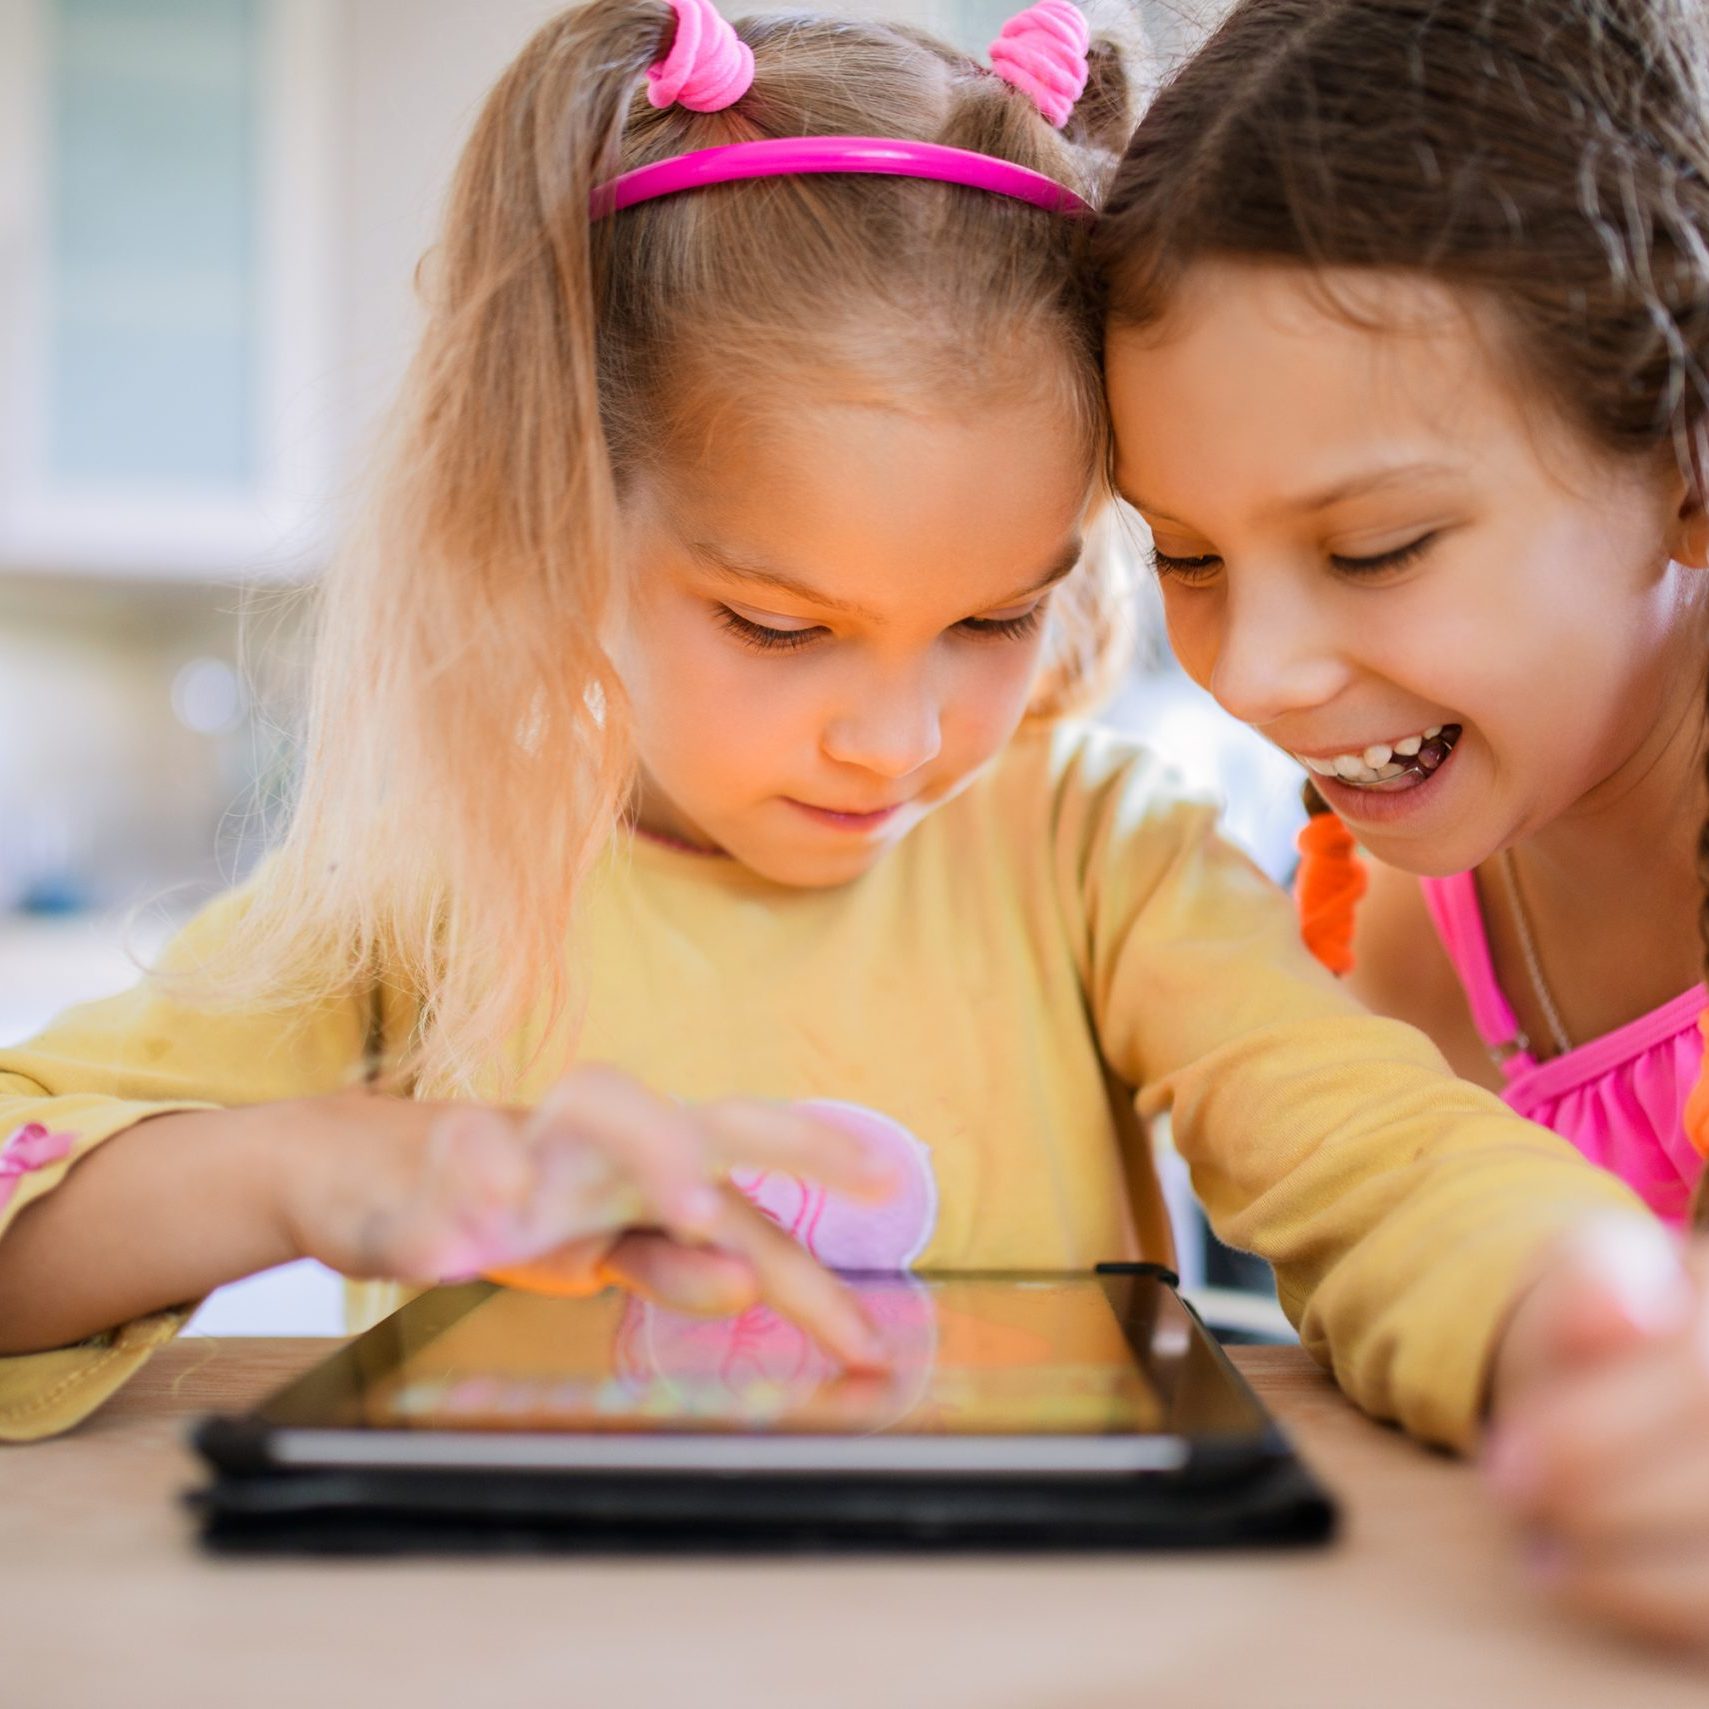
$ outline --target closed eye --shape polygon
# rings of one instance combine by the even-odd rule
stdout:
[[[1150,553],[1151,567],[1159,577],[1176,580],[1192,585],[1208,580],[1222,562],[1218,557],[1208,554],[1187,557],[1170,555],[1153,546]]]
[[[1438,537],[1439,530],[1431,530],[1404,545],[1383,553],[1361,557],[1331,555],[1331,562],[1338,571],[1354,576],[1371,575],[1387,570],[1399,568],[1419,558]]]
[[[756,651],[771,652],[789,652],[801,649],[829,632],[822,625],[793,629],[781,629],[761,624],[722,604],[715,607],[715,618],[725,630]],[[1009,617],[968,618],[955,625],[958,630],[978,637],[1001,640],[1020,640],[1036,633],[1043,616],[1046,603],[1042,600],[1026,611]]]
[[[1361,556],[1330,554],[1330,562],[1337,571],[1353,577],[1369,576],[1404,567],[1422,556],[1439,537],[1440,530],[1432,530],[1403,545],[1383,553]],[[1151,557],[1153,571],[1161,577],[1195,585],[1209,580],[1221,565],[1220,558],[1212,554],[1189,556],[1173,556],[1153,547]]]
[[[998,639],[1022,639],[1036,633],[1043,615],[1045,602],[1041,601],[1025,612],[1009,617],[968,618],[962,621],[957,627],[973,635]]]
[[[757,651],[774,652],[788,652],[800,649],[827,632],[822,626],[812,626],[799,629],[779,629],[760,624],[743,616],[726,606],[715,606],[715,616],[720,625],[746,645]]]

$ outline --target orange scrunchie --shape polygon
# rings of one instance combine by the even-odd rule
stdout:
[[[1367,890],[1368,877],[1351,833],[1332,811],[1316,813],[1299,833],[1296,844],[1301,858],[1294,890],[1302,936],[1308,949],[1324,966],[1340,977],[1353,968],[1352,943],[1356,906]]]

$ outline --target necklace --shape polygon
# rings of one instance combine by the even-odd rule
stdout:
[[[1527,913],[1520,894],[1512,848],[1503,848],[1499,858],[1505,886],[1531,988],[1551,1032],[1558,1054],[1566,1055],[1573,1047],[1544,975]],[[1522,1038],[1521,1047],[1529,1051],[1529,1041]]]

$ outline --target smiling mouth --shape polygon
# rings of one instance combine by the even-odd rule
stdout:
[[[1406,788],[1428,779],[1447,759],[1464,730],[1457,722],[1432,727],[1392,743],[1378,743],[1358,752],[1350,752],[1326,758],[1296,754],[1292,756],[1317,778],[1350,788],[1369,790]]]

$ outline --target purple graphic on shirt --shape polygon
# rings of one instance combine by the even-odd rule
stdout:
[[[905,1275],[927,1247],[936,1227],[938,1197],[928,1149],[900,1123],[862,1106],[831,1100],[811,1100],[797,1107],[845,1129],[893,1162],[899,1185],[885,1202],[866,1205],[780,1170],[734,1171],[732,1181],[752,1204],[805,1246],[820,1262],[836,1270]],[[687,1315],[632,1298],[618,1331],[614,1362],[619,1375],[643,1383],[661,1375],[690,1382],[711,1380],[732,1390],[755,1379],[792,1390],[812,1388],[838,1373],[838,1365],[805,1331],[762,1304],[728,1319]],[[904,1284],[873,1291],[866,1308],[888,1349],[913,1369],[928,1364],[936,1332],[930,1301],[917,1286]]]
[[[834,1100],[809,1100],[796,1107],[857,1137],[867,1149],[889,1159],[901,1184],[882,1204],[861,1204],[793,1175],[776,1171],[744,1170],[733,1172],[732,1181],[746,1198],[829,1267],[842,1270],[898,1272],[912,1268],[936,1230],[937,1190],[927,1148],[898,1122],[862,1106]]]
[[[0,1146],[0,1212],[4,1209],[18,1190],[26,1175],[61,1160],[72,1151],[75,1136],[65,1133],[53,1133],[39,1123],[30,1123],[15,1130]]]

